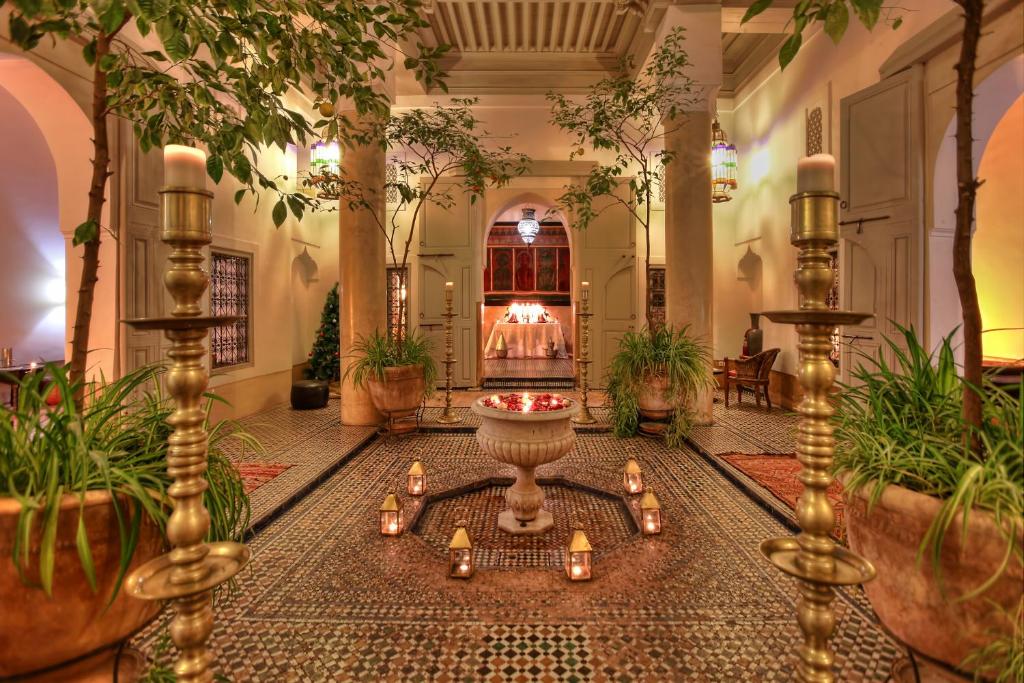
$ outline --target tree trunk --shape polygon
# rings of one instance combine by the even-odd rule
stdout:
[[[960,59],[957,66],[956,107],[956,156],[958,199],[954,240],[953,269],[963,315],[964,357],[964,370],[963,417],[967,425],[977,430],[982,422],[981,392],[982,388],[982,345],[981,340],[982,322],[975,281],[972,269],[972,231],[976,193],[979,183],[974,176],[972,146],[973,84],[983,8],[983,0],[956,0],[964,10],[964,26]],[[971,437],[971,447],[976,453],[980,446],[975,432]]]
[[[100,60],[110,51],[110,37],[102,32],[97,38],[97,44],[93,80],[92,115],[94,151],[86,221],[95,227],[95,237],[83,243],[83,266],[81,275],[72,341],[72,350],[70,366],[70,381],[76,386],[75,401],[80,407],[84,395],[91,320],[95,289],[98,276],[102,210],[106,200],[105,187],[109,175],[110,154],[107,124],[107,75],[100,67]]]

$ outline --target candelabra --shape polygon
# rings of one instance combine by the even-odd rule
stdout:
[[[447,424],[456,423],[462,421],[462,417],[456,414],[452,409],[452,366],[457,362],[454,358],[453,347],[453,283],[447,282],[445,289],[446,310],[443,316],[445,320],[445,360],[444,358],[446,383],[445,390],[445,407],[442,415],[437,418],[438,422]]]
[[[795,279],[800,295],[799,310],[766,312],[767,317],[774,322],[795,325],[799,336],[799,380],[805,392],[798,409],[801,415],[797,438],[797,458],[803,466],[798,477],[804,486],[796,509],[801,532],[796,536],[768,539],[761,543],[761,553],[776,567],[799,580],[797,619],[804,637],[799,653],[798,679],[807,682],[823,683],[833,681],[833,655],[828,645],[835,626],[833,603],[836,587],[860,584],[873,578],[876,570],[868,561],[833,542],[829,535],[836,519],[826,492],[833,479],[830,472],[833,460],[835,441],[830,419],[834,412],[828,394],[834,380],[835,369],[829,358],[831,332],[838,325],[856,324],[868,318],[870,314],[829,310],[826,299],[833,280],[829,250],[838,240],[838,194],[832,191],[831,169],[825,168],[829,175],[821,190],[800,191],[791,197],[792,217],[791,243],[799,249]]]
[[[167,422],[174,428],[169,438],[167,469],[173,480],[167,491],[174,505],[165,528],[172,550],[134,570],[126,579],[126,590],[137,599],[172,601],[176,613],[170,625],[171,637],[180,654],[174,668],[178,682],[205,682],[213,680],[212,657],[205,644],[213,628],[212,589],[234,576],[248,561],[250,553],[245,545],[232,542],[204,543],[211,522],[202,497],[208,486],[206,476],[208,443],[202,400],[208,382],[204,342],[208,328],[234,321],[233,317],[202,316],[200,300],[210,281],[202,266],[202,248],[212,242],[212,193],[195,187],[168,186],[160,190],[161,239],[172,248],[164,282],[175,304],[171,317],[125,321],[137,329],[164,330],[172,345],[168,353],[172,363],[165,382],[176,407]]]
[[[580,309],[577,315],[580,319],[580,338],[578,363],[580,376],[581,410],[571,418],[573,422],[580,424],[591,424],[597,421],[590,412],[588,402],[588,368],[592,362],[589,357],[589,320],[592,315],[589,310],[589,296],[590,290],[589,283],[585,282],[581,286],[581,302]]]

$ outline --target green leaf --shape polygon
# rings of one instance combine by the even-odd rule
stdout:
[[[301,199],[294,195],[288,195],[287,200],[288,206],[292,213],[298,220],[302,219],[304,213],[305,207]]]
[[[47,497],[47,507],[39,554],[41,584],[46,594],[52,597],[52,587],[56,547],[56,538],[60,507],[60,500],[63,490],[63,486],[57,486],[53,495]],[[56,481],[55,475],[52,481]]]
[[[741,20],[741,24],[744,24],[754,17],[760,14],[764,11],[771,5],[773,0],[756,0],[748,8]]]
[[[873,29],[879,18],[883,0],[850,0],[851,5],[863,25],[870,30]]]
[[[99,235],[99,226],[97,222],[90,219],[77,226],[74,232],[73,241],[73,245],[76,246],[89,242],[97,240]]]
[[[848,26],[849,20],[849,14],[844,0],[840,0],[832,5],[829,9],[824,24],[825,31],[832,39],[835,44],[839,43]]]
[[[287,216],[287,208],[284,200],[278,200],[274,206],[272,212],[272,218],[276,227],[281,227]]]
[[[95,40],[91,40],[83,46],[83,58],[88,65],[93,65],[96,60],[96,53],[97,45]]]
[[[217,155],[212,155],[207,158],[206,165],[207,171],[210,177],[217,183],[219,183],[223,175],[224,169],[224,164],[222,158]]]
[[[802,33],[795,33],[788,38],[781,48],[779,55],[779,63],[783,71],[789,63],[794,59],[800,48],[802,41]]]
[[[104,32],[108,34],[114,34],[120,27],[125,18],[125,7],[122,1],[113,0],[100,15],[100,23]]]
[[[76,534],[76,545],[80,562],[92,591],[95,593],[97,589],[97,584],[94,563],[84,521],[84,504],[80,508],[79,512],[78,523]]]
[[[234,195],[234,201],[236,205],[240,203],[248,191],[247,189],[243,188],[236,191]]]

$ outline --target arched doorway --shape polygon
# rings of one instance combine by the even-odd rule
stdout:
[[[497,214],[487,227],[484,245],[482,277],[483,305],[480,336],[483,347],[483,386],[490,388],[513,388],[519,386],[547,386],[553,388],[571,388],[573,381],[574,328],[571,295],[573,282],[571,245],[565,219],[544,202],[527,199],[513,201]],[[539,223],[539,231],[530,244],[519,234],[518,223],[531,208]]]

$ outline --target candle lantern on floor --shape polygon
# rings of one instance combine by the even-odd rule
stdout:
[[[459,521],[449,546],[449,577],[467,579],[471,577],[475,570],[472,552],[472,544],[467,530],[465,521]]]
[[[565,569],[567,577],[573,581],[591,580],[592,554],[592,548],[587,537],[580,524],[576,524],[570,534],[565,555]]]
[[[624,468],[623,475],[623,480],[624,486],[628,493],[635,494],[643,492],[644,487],[641,469],[637,462],[634,458],[629,458]]]
[[[640,501],[642,533],[645,535],[653,535],[661,533],[662,525],[660,503],[652,490],[648,489],[644,494]]]
[[[410,496],[419,496],[425,494],[426,482],[425,471],[421,462],[416,459],[408,471],[407,491]]]
[[[402,514],[401,507],[395,493],[389,493],[386,497],[380,509],[380,534],[387,536],[396,536],[400,534],[402,530]]]

